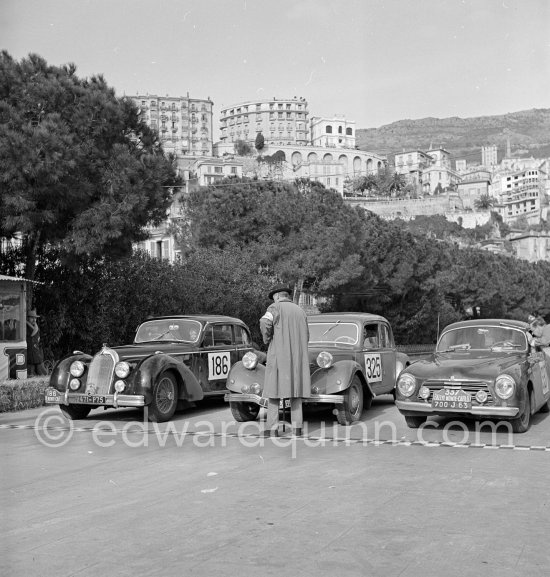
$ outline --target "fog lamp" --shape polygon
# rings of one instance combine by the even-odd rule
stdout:
[[[476,400],[480,403],[484,403],[487,401],[488,395],[485,391],[481,390],[477,392],[475,396]]]
[[[261,387],[260,384],[256,383],[253,383],[250,387],[250,392],[256,395],[259,395],[261,391]]]
[[[80,388],[81,384],[81,383],[78,378],[74,378],[70,380],[69,387],[71,390],[75,391]]]
[[[126,383],[124,381],[120,380],[119,380],[115,382],[114,387],[116,392],[120,392],[119,393],[124,391],[126,387]]]
[[[314,385],[314,386],[311,387],[311,392],[314,394],[319,394],[320,390],[319,387]]]
[[[429,398],[430,394],[430,390],[428,387],[424,386],[420,387],[419,396],[420,397],[425,400]]]

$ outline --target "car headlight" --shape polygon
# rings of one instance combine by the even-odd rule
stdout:
[[[319,367],[325,369],[331,367],[333,363],[333,357],[331,353],[324,351],[319,353],[317,357],[316,361]]]
[[[261,391],[261,387],[259,383],[253,383],[250,387],[250,393],[257,395],[260,395]]]
[[[242,361],[244,367],[250,370],[254,369],[257,365],[258,363],[258,356],[253,352],[249,351],[243,356]]]
[[[398,380],[397,387],[399,391],[403,396],[408,397],[412,396],[416,389],[416,380],[414,376],[410,374],[401,374]]]
[[[123,361],[116,363],[115,369],[115,373],[118,378],[123,379],[127,377],[129,375],[130,371],[130,367],[128,363],[124,361]]]
[[[120,380],[115,382],[115,391],[119,393],[120,393],[124,391],[126,387],[126,383],[124,381]]]
[[[75,361],[71,364],[70,369],[70,374],[75,377],[81,377],[84,372],[85,368],[84,364],[80,361]]]
[[[516,384],[513,378],[509,375],[504,374],[498,376],[495,382],[495,391],[498,397],[502,399],[509,399],[514,393]]]
[[[70,380],[69,384],[69,388],[73,391],[80,389],[81,383],[77,378],[74,378]]]

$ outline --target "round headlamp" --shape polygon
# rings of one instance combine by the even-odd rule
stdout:
[[[116,392],[120,393],[124,391],[126,387],[126,383],[124,381],[120,380],[118,380],[117,382],[116,380],[114,387]]]
[[[81,377],[84,372],[85,368],[84,364],[80,361],[75,361],[71,364],[70,369],[70,374],[75,377]]]
[[[73,391],[75,391],[79,389],[81,385],[81,383],[78,378],[74,378],[70,380],[69,384],[69,388]]]
[[[513,378],[509,375],[504,374],[498,376],[495,382],[495,391],[498,397],[502,399],[508,399],[514,394],[515,388],[515,382]]]
[[[115,372],[116,376],[122,379],[126,378],[129,375],[130,371],[130,367],[128,363],[124,361],[121,361],[116,364],[115,368]]]
[[[243,356],[242,361],[244,367],[250,370],[254,369],[257,366],[258,362],[258,357],[254,352],[250,351]]]
[[[398,380],[397,387],[399,391],[403,396],[408,397],[412,396],[416,388],[416,380],[414,376],[406,373],[407,374],[401,374]]]
[[[321,351],[317,357],[316,361],[319,367],[325,369],[331,367],[333,363],[333,357],[331,353],[325,351]]]

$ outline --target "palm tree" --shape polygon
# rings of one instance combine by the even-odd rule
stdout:
[[[495,199],[486,193],[487,194],[482,194],[479,198],[474,201],[474,207],[479,210],[488,210],[493,207],[495,203]]]

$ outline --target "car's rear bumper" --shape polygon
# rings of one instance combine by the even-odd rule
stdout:
[[[140,407],[145,406],[145,397],[142,395],[128,395],[117,393],[106,395],[87,395],[80,393],[72,393],[67,390],[64,393],[52,388],[48,388],[45,392],[45,404],[70,405],[75,404],[84,405],[122,407]]]
[[[447,410],[439,408],[434,408],[428,403],[409,401],[396,400],[395,403],[398,409],[404,414],[409,415],[447,414],[458,413],[468,414],[476,416],[499,417],[515,417],[519,412],[519,408],[515,407],[489,406],[473,406],[468,409],[459,409],[455,408]]]
[[[267,406],[268,399],[260,396],[261,395],[238,393],[227,393],[224,398],[227,402],[238,402],[253,403],[265,407]],[[335,404],[342,404],[344,401],[344,396],[342,395],[317,394],[302,398],[303,403],[312,404],[322,403]]]

